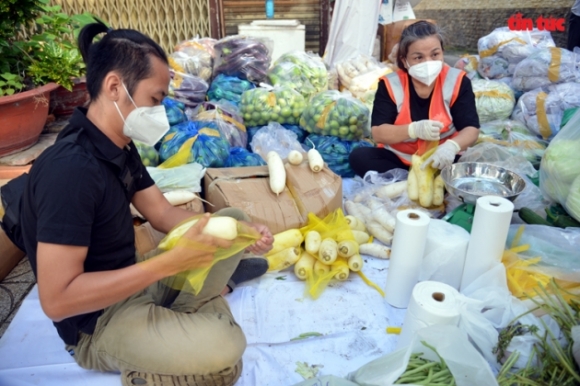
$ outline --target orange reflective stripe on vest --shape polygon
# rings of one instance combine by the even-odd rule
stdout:
[[[429,109],[429,119],[441,122],[444,126],[441,132],[440,144],[454,137],[458,134],[453,124],[450,108],[454,103],[457,97],[462,79],[465,73],[464,71],[444,65],[442,70],[435,82]],[[404,71],[400,70],[389,74],[381,78],[384,83],[391,98],[397,106],[398,115],[393,125],[405,125],[411,123],[410,98],[408,75]],[[411,156],[419,151],[421,153],[426,150],[427,142],[422,140],[417,140],[409,139],[400,143],[391,145],[381,145],[394,152],[406,165],[410,165]]]

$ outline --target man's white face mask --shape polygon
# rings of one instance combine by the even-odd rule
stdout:
[[[122,84],[130,100],[136,108],[130,112],[128,116],[124,118],[116,102],[114,103],[120,115],[124,122],[123,134],[132,139],[143,143],[149,146],[153,146],[166,134],[170,127],[165,108],[163,105],[148,107],[137,107],[124,84]]]
[[[443,65],[442,61],[434,60],[436,61],[427,61],[416,64],[408,68],[409,75],[420,82],[428,86],[432,84],[439,75],[442,69]]]

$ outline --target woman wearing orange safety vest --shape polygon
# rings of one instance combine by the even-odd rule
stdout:
[[[357,148],[351,154],[349,158],[351,166],[357,175],[362,176],[371,169],[380,173],[396,168],[408,169],[412,155],[421,149],[425,149],[428,141],[439,141],[439,147],[425,163],[441,169],[455,161],[459,152],[474,144],[479,135],[479,121],[476,109],[475,98],[470,81],[462,70],[452,68],[443,62],[443,41],[439,28],[434,24],[424,21],[419,21],[407,27],[402,33],[397,55],[397,63],[399,70],[380,79],[374,102],[371,121],[373,139],[379,144],[376,148]]]

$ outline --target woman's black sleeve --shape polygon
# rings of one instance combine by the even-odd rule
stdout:
[[[470,79],[465,76],[463,76],[459,91],[455,103],[451,106],[450,111],[454,125],[458,131],[470,126],[477,128],[480,127],[475,101],[475,96],[472,89],[472,85]]]
[[[384,124],[393,124],[395,121],[398,114],[396,105],[389,95],[385,84],[383,80],[379,80],[372,111],[371,122],[371,126],[378,126]]]

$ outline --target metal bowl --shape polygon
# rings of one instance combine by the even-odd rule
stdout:
[[[524,179],[517,174],[507,169],[492,164],[472,162],[467,162],[463,163],[457,163],[447,167],[442,170],[441,174],[448,192],[455,197],[466,203],[475,203],[478,198],[484,196],[499,196],[512,201],[525,189],[526,184]]]

